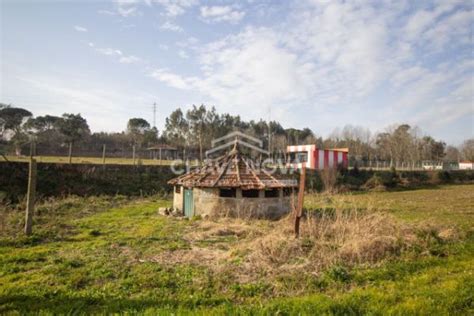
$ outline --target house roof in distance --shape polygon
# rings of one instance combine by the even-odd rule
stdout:
[[[149,147],[145,149],[148,150],[160,150],[158,149],[167,150],[177,150],[177,148],[169,145],[167,144],[158,144]]]

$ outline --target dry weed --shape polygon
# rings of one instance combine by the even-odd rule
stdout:
[[[213,221],[197,221],[190,225],[184,237],[191,245],[190,249],[164,252],[152,258],[152,261],[168,264],[184,264],[188,263],[205,266],[215,272],[231,274],[238,282],[254,281],[262,277],[270,278],[287,273],[307,273],[316,274],[335,265],[353,266],[360,264],[374,264],[398,256],[405,250],[415,246],[427,247],[430,245],[420,238],[420,234],[438,236],[443,240],[459,239],[456,230],[450,228],[434,227],[424,228],[419,226],[403,224],[389,214],[375,211],[368,204],[364,211],[356,209],[347,209],[348,200],[335,200],[333,209],[307,212],[301,223],[300,238],[295,238],[293,231],[293,219],[291,215],[278,221],[250,220],[223,218]]]

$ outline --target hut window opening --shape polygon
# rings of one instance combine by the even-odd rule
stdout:
[[[225,189],[221,188],[219,191],[219,196],[222,197],[236,197],[236,189],[234,188]]]
[[[283,196],[287,197],[292,195],[293,189],[291,188],[284,188],[283,191]],[[295,192],[296,194],[296,189]]]
[[[259,190],[251,189],[249,190],[242,190],[242,197],[247,198],[258,198],[259,196]]]
[[[272,189],[270,190],[265,190],[265,198],[272,198],[279,197],[279,190],[277,189]]]
[[[181,186],[175,186],[175,193],[180,194],[181,192]]]

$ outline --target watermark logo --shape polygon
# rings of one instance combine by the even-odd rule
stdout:
[[[291,165],[283,159],[271,159],[269,151],[264,148],[263,142],[259,139],[253,136],[245,134],[239,131],[235,131],[224,136],[211,140],[212,148],[205,152],[207,159],[206,164],[206,173],[223,174],[229,165],[210,158],[210,156],[231,148],[246,148],[260,154],[260,158],[265,155],[265,159],[252,159],[249,157],[236,157],[233,159],[244,159],[246,165],[245,172],[272,175],[278,172],[283,175],[289,174],[293,174],[295,170],[294,163],[299,163],[299,161],[294,161]],[[169,165],[173,173],[177,175],[190,172],[195,167],[199,167],[199,164],[193,163],[189,161],[175,160]],[[237,171],[226,171],[231,173]]]
[[[240,145],[256,151],[266,155],[270,155],[270,152],[264,149],[263,148],[263,142],[259,139],[249,135],[243,133],[238,131],[235,131],[224,136],[213,140],[211,143],[213,148],[207,151],[206,152],[206,156],[219,151],[236,145]],[[253,142],[254,144],[249,143]]]

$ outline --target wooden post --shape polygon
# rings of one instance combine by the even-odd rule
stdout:
[[[68,159],[68,163],[71,164],[72,162],[72,142],[69,142],[69,150]]]
[[[27,201],[25,221],[25,226],[24,231],[27,236],[31,235],[32,231],[32,222],[35,204],[36,183],[37,171],[37,167],[35,158],[30,158],[29,169],[28,183],[27,196]]]
[[[30,143],[30,160],[34,155],[34,143],[32,140]]]
[[[297,206],[295,210],[295,237],[297,238],[299,237],[300,227],[300,222],[302,215],[303,206],[304,198],[305,183],[306,167],[306,163],[303,163],[302,166],[300,177],[300,182],[299,186],[298,197]]]
[[[106,156],[106,144],[103,144],[102,160],[102,164],[105,165],[105,161],[106,157],[105,154]]]
[[[135,145],[133,145],[132,148],[132,153],[133,165],[135,165]]]

